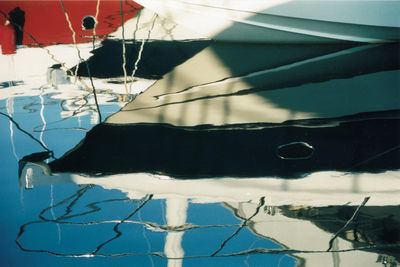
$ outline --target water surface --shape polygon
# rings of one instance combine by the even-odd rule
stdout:
[[[74,45],[63,37],[51,44],[45,40],[40,48],[32,42],[18,47],[16,55],[1,55],[0,96],[1,208],[3,236],[0,242],[2,265],[7,266],[111,266],[397,266],[399,261],[400,220],[399,149],[399,44],[373,45],[349,44],[327,45],[258,45],[217,43],[210,40],[170,40],[178,28],[168,27],[171,23],[155,16],[130,19],[137,11],[133,8],[124,21],[125,29],[117,20],[108,39]],[[154,41],[156,29],[164,34],[164,39]],[[115,8],[112,18],[120,16]]]

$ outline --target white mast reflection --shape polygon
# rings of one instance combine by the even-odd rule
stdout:
[[[182,247],[182,239],[185,231],[171,231],[167,234],[164,248],[164,252],[168,259],[168,267],[178,267],[182,266],[182,259],[184,256],[184,251]],[[188,200],[185,198],[166,198],[166,217],[168,226],[181,226],[185,224],[187,216]]]
[[[16,160],[19,161],[19,158],[16,152],[14,141],[13,123],[10,119],[9,121],[10,125],[10,136],[13,153]],[[12,118],[14,116],[12,116],[14,112],[14,97],[9,97],[11,98],[7,98],[6,104],[7,108],[7,112],[10,117]]]

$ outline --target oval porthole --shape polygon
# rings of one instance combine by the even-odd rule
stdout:
[[[313,154],[315,149],[309,144],[305,142],[292,142],[287,144],[281,145],[277,147],[276,154],[279,158],[287,160],[302,160],[311,158]]]
[[[82,28],[85,30],[90,30],[94,29],[97,23],[96,18],[94,16],[88,15],[89,16],[85,16],[82,20]]]

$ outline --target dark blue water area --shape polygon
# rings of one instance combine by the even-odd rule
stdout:
[[[227,226],[227,227],[239,225],[242,221],[233,216],[231,211],[225,208],[219,203],[211,203],[213,204],[205,203],[191,203],[188,209],[188,220],[194,224],[199,225],[204,225],[204,226],[212,224],[214,225]]]

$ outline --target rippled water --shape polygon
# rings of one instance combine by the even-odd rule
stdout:
[[[83,96],[59,99],[60,93],[49,88],[32,88],[31,93],[35,96],[11,96],[1,101],[2,145],[2,206],[5,216],[2,225],[4,233],[2,241],[2,257],[5,262],[13,266],[40,265],[41,263],[62,265],[77,264],[83,265],[134,264],[149,266],[159,266],[175,260],[167,260],[166,257],[180,257],[184,255],[189,259],[187,264],[244,265],[263,264],[266,260],[274,265],[279,263],[283,266],[294,265],[297,259],[290,255],[246,254],[242,256],[236,254],[255,248],[276,249],[284,248],[280,243],[258,236],[246,227],[245,220],[234,213],[237,208],[227,203],[203,203],[188,199],[167,199],[149,195],[145,197],[129,197],[123,192],[92,185],[59,184],[38,186],[28,190],[20,186],[18,179],[18,163],[24,156],[43,150],[41,144],[55,152],[54,157],[59,157],[80,141],[93,125],[95,111],[86,104],[84,110],[78,111],[72,107],[63,107],[63,102],[77,102],[86,99],[90,100],[91,96],[83,91],[75,90]],[[110,105],[99,105],[104,116],[121,108],[111,101],[117,97],[111,94],[99,94],[98,97],[108,97]],[[75,116],[59,116],[64,112],[76,112]],[[212,258],[208,256],[218,251],[224,256]],[[168,225],[169,219],[179,224]],[[3,92],[15,88],[2,88]],[[258,206],[252,205],[250,212]],[[13,121],[4,115],[12,117]]]
[[[397,266],[399,261],[400,224],[399,127],[400,50],[398,44],[373,45],[347,44],[325,45],[261,45],[221,43],[205,40],[179,38],[184,32],[180,27],[145,11],[136,15],[138,9],[125,3],[122,18],[119,2],[108,3],[110,14],[101,18],[105,36],[90,43],[81,35],[89,33],[74,26],[80,37],[76,46],[69,40],[71,33],[67,27],[55,34],[40,30],[34,38],[43,45],[39,48],[28,36],[13,55],[0,55],[0,147],[2,234],[0,256],[4,266],[190,266]],[[2,2],[0,10],[6,12],[13,2]],[[26,21],[25,31],[36,30]],[[71,17],[74,25],[82,19]],[[68,3],[66,9],[75,7]]]

